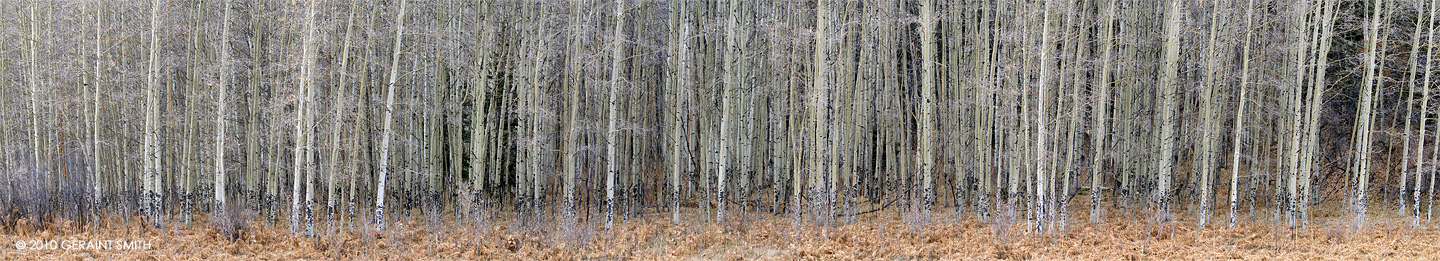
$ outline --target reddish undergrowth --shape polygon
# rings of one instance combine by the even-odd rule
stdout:
[[[795,219],[764,214],[740,215],[719,225],[697,222],[673,225],[666,212],[617,223],[612,231],[602,231],[592,222],[583,222],[579,228],[565,229],[552,225],[523,225],[503,217],[484,225],[429,225],[417,219],[394,222],[383,234],[364,231],[331,234],[307,239],[290,234],[288,228],[254,224],[234,241],[204,224],[205,217],[198,217],[194,225],[174,224],[165,230],[145,229],[135,223],[112,219],[97,228],[75,228],[65,221],[42,229],[24,222],[0,236],[0,260],[58,259],[182,260],[203,259],[255,259],[278,260],[313,259],[415,260],[452,259],[533,259],[556,260],[593,259],[824,259],[1102,259],[1106,260],[1195,259],[1391,259],[1440,260],[1439,232],[1435,226],[1410,227],[1408,218],[1393,217],[1394,212],[1376,211],[1364,228],[1355,231],[1348,216],[1318,213],[1307,228],[1292,228],[1271,220],[1268,213],[1242,219],[1237,228],[1226,228],[1225,218],[1219,217],[1203,230],[1183,212],[1175,215],[1183,219],[1160,225],[1144,214],[1111,214],[1101,224],[1090,225],[1084,208],[1073,208],[1067,228],[1046,234],[1027,233],[1023,219],[1002,230],[973,218],[956,221],[945,211],[938,211],[929,226],[914,226],[896,212],[877,212],[860,216],[855,223],[829,226],[795,223]],[[146,240],[153,248],[146,250],[16,250],[15,240]],[[686,220],[700,220],[696,215],[685,215]]]

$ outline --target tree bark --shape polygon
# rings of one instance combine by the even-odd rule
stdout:
[[[348,10],[343,43],[341,47],[340,61],[337,68],[338,88],[332,95],[332,106],[334,110],[333,114],[330,139],[331,143],[330,157],[327,175],[327,198],[326,213],[329,218],[334,218],[338,199],[336,181],[339,172],[340,150],[340,141],[345,119],[344,110],[346,106],[342,103],[345,94],[349,92],[349,84],[348,80],[351,39],[354,23],[354,17],[358,7],[358,1],[352,0]],[[355,178],[351,174],[351,179]]]
[[[1160,107],[1161,113],[1158,119],[1161,130],[1159,135],[1160,143],[1160,154],[1157,160],[1158,174],[1158,204],[1162,220],[1169,221],[1169,211],[1172,164],[1175,151],[1175,137],[1176,129],[1174,115],[1178,98],[1177,87],[1178,75],[1179,45],[1181,26],[1182,0],[1169,0],[1166,13],[1164,51],[1162,61],[1162,71],[1159,80],[1159,92],[1157,98],[1161,103]]]
[[[228,64],[230,58],[229,33],[229,20],[231,12],[231,1],[225,0],[221,28],[219,68],[220,82],[218,91],[216,124],[215,153],[214,196],[215,212],[220,213],[220,217],[224,217],[226,206],[225,143],[227,109],[228,100],[226,98],[228,91],[230,76]],[[96,70],[98,76],[99,66],[97,62]],[[97,57],[99,44],[97,38]]]
[[[149,68],[147,74],[145,137],[144,146],[145,150],[143,158],[145,159],[144,178],[146,184],[142,209],[151,220],[152,224],[157,228],[162,225],[161,214],[163,207],[160,202],[163,191],[160,180],[160,156],[161,152],[158,137],[159,114],[158,79],[159,67],[157,63],[158,55],[158,32],[159,11],[161,7],[160,0],[154,0],[151,7],[150,28]],[[32,40],[32,57],[34,57],[34,44]],[[31,10],[32,18],[34,14],[33,5]],[[38,169],[38,154],[36,157]],[[32,22],[32,35],[34,30]],[[36,77],[32,74],[32,79]]]
[[[1216,0],[1211,2],[1209,33],[1207,44],[1205,60],[1206,71],[1203,88],[1201,92],[1203,137],[1199,159],[1201,164],[1201,193],[1199,215],[1199,227],[1204,228],[1210,217],[1212,180],[1215,162],[1214,153],[1218,129],[1217,124],[1217,114],[1218,108],[1212,104],[1218,87],[1216,77],[1219,70],[1220,57],[1215,54],[1221,47],[1217,47],[1220,43],[1217,39],[1228,17],[1222,15],[1222,8],[1229,2]]]
[[[1370,4],[1372,9],[1365,33],[1366,53],[1363,57],[1365,66],[1362,85],[1359,95],[1359,104],[1357,114],[1355,141],[1354,146],[1356,158],[1351,165],[1352,171],[1356,176],[1358,184],[1355,193],[1356,210],[1355,223],[1357,227],[1363,226],[1366,216],[1366,198],[1368,189],[1369,171],[1370,138],[1372,126],[1371,117],[1374,100],[1373,95],[1375,83],[1377,81],[1376,72],[1378,66],[1376,56],[1380,54],[1376,43],[1381,40],[1379,36],[1380,30],[1380,23],[1383,0],[1371,0]]]
[[[378,179],[377,192],[375,198],[376,203],[375,218],[377,231],[383,231],[386,223],[384,218],[386,182],[389,170],[389,148],[392,129],[392,124],[395,84],[398,73],[398,65],[402,46],[406,0],[400,0],[399,9],[396,13],[396,35],[391,58],[392,58],[386,92],[385,108],[382,121],[382,131],[380,153],[380,173]]]
[[[1229,227],[1234,228],[1237,220],[1236,213],[1238,202],[1241,146],[1245,129],[1243,123],[1245,116],[1244,109],[1247,104],[1246,96],[1247,92],[1246,88],[1249,83],[1249,76],[1251,41],[1254,33],[1248,30],[1253,28],[1253,22],[1254,0],[1248,0],[1245,9],[1246,30],[1241,62],[1241,77],[1240,84],[1236,87],[1240,90],[1236,110],[1233,130],[1232,148],[1231,175],[1229,205]]]
[[[616,167],[616,154],[615,141],[617,131],[616,127],[617,107],[616,95],[620,92],[622,56],[623,44],[623,26],[625,21],[625,0],[616,0],[615,15],[615,20],[611,50],[611,60],[610,85],[608,107],[607,145],[606,194],[606,230],[610,230],[613,226],[615,177]],[[721,179],[723,184],[723,169]]]
[[[933,120],[934,110],[935,66],[934,58],[936,54],[935,39],[935,26],[934,3],[929,0],[921,0],[920,5],[919,19],[921,48],[921,105],[921,112],[917,121],[920,126],[919,149],[920,157],[920,170],[922,176],[923,217],[929,221],[931,208],[935,200],[935,194],[933,186],[934,145],[933,143],[935,126]]]
[[[1426,59],[1421,108],[1420,112],[1424,115],[1428,114],[1431,89],[1432,64],[1429,58],[1433,57],[1434,45],[1434,22],[1437,10],[1437,1],[1431,0],[1429,3],[1428,20],[1432,23],[1427,23],[1426,36]],[[1413,200],[1414,204],[1413,211],[1414,217],[1412,225],[1419,226],[1420,204],[1420,196],[1421,192],[1418,187],[1421,182],[1421,176],[1418,172],[1415,176],[1415,188],[1413,194]],[[1423,153],[1424,152],[1426,123],[1423,117],[1420,122],[1419,133],[1420,138],[1417,153],[1422,155],[1416,162],[1416,169],[1418,170],[1425,163]]]

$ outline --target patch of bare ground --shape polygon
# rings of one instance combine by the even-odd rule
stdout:
[[[855,223],[834,225],[794,224],[794,218],[764,214],[743,215],[719,225],[699,222],[672,223],[667,212],[616,223],[614,231],[602,231],[595,221],[582,221],[572,234],[552,225],[524,225],[502,216],[485,225],[436,225],[417,220],[396,221],[385,232],[358,230],[305,239],[289,233],[289,229],[254,222],[234,240],[205,224],[203,215],[190,225],[175,223],[165,230],[146,229],[134,222],[111,219],[97,227],[78,229],[65,222],[41,228],[23,222],[0,236],[0,260],[102,259],[141,260],[242,259],[290,260],[301,259],[426,260],[441,259],[521,259],[560,260],[589,259],[749,259],[772,260],[817,259],[1086,259],[1090,260],[1215,259],[1387,259],[1440,260],[1440,233],[1434,225],[1410,227],[1411,219],[1393,216],[1394,211],[1374,211],[1364,229],[1355,230],[1348,215],[1315,215],[1333,218],[1313,219],[1308,227],[1292,229],[1268,213],[1244,214],[1236,229],[1227,228],[1226,217],[1218,215],[1203,229],[1183,211],[1174,214],[1182,219],[1162,224],[1151,221],[1148,214],[1111,212],[1101,224],[1089,224],[1086,208],[1072,208],[1066,228],[1043,234],[1030,232],[1023,218],[1000,230],[994,224],[969,217],[956,221],[950,216],[937,214],[928,227],[916,228],[906,223],[898,212],[884,211],[861,215]],[[13,243],[19,240],[145,240],[152,248],[145,250],[21,250]],[[700,220],[697,209],[686,209],[683,220]]]

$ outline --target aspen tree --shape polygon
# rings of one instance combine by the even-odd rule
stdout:
[[[740,1],[729,1],[728,6],[728,14],[726,19],[725,34],[724,70],[723,83],[720,96],[721,104],[719,128],[720,143],[719,150],[719,163],[717,179],[718,184],[716,222],[723,222],[726,209],[727,172],[729,167],[730,141],[730,134],[731,95],[739,83],[738,63],[741,58],[737,32]],[[829,8],[822,3],[818,8]],[[818,37],[816,41],[825,41]]]
[[[1088,41],[1088,35],[1082,32],[1071,32],[1069,28],[1081,28],[1086,26],[1084,19],[1075,9],[1089,10],[1089,1],[1066,9],[1066,14],[1072,22],[1066,28],[1066,37],[1071,37],[1072,33],[1078,38],[1066,44],[1072,47],[1071,60],[1067,63],[1071,69],[1071,82],[1069,120],[1067,133],[1067,151],[1064,163],[1064,174],[1061,192],[1057,197],[1055,208],[1058,208],[1058,219],[1061,225],[1060,229],[1064,231],[1064,226],[1067,225],[1068,217],[1069,202],[1073,195],[1071,191],[1072,187],[1071,182],[1072,176],[1076,175],[1075,158],[1079,152],[1076,144],[1084,141],[1077,141],[1078,129],[1080,124],[1079,115],[1082,104],[1080,96],[1082,82],[1081,78],[1083,73],[1078,65],[1084,61],[1088,45],[1080,44]]]
[[[770,56],[773,60],[765,59],[760,72],[765,72],[764,85],[769,85],[764,90],[766,99],[765,103],[766,119],[762,121],[766,129],[765,133],[769,147],[767,154],[768,159],[760,159],[766,162],[766,171],[769,175],[771,188],[770,199],[770,213],[779,214],[784,209],[785,191],[785,178],[789,171],[789,164],[786,150],[788,143],[784,134],[788,133],[786,119],[786,95],[781,95],[786,82],[785,76],[785,61],[780,58],[788,46],[781,41],[780,30],[764,30],[766,55]],[[779,13],[782,9],[781,2],[772,1],[761,11],[757,20],[776,23],[775,27],[782,26]]]
[[[344,124],[344,104],[339,101],[343,100],[342,95],[348,93],[349,84],[347,80],[349,75],[349,65],[351,37],[353,30],[355,13],[358,9],[358,1],[352,0],[349,7],[341,49],[340,60],[337,68],[338,80],[338,89],[333,93],[334,97],[332,104],[334,108],[330,138],[331,142],[330,160],[328,168],[327,183],[327,202],[326,209],[328,217],[334,218],[338,199],[337,194],[336,179],[339,171],[340,151],[340,137]]]
[[[1307,15],[1311,5],[1308,0],[1302,0],[1295,3],[1290,13],[1290,26],[1287,31],[1291,39],[1298,41],[1299,46],[1290,49],[1294,52],[1291,57],[1293,61],[1293,71],[1295,79],[1288,84],[1287,90],[1289,102],[1286,122],[1292,126],[1288,133],[1289,138],[1287,150],[1284,154],[1288,156],[1286,180],[1288,201],[1283,204],[1287,213],[1287,223],[1293,227],[1301,214],[1299,210],[1301,204],[1299,194],[1300,156],[1303,145],[1301,138],[1303,136],[1301,131],[1304,118],[1301,114],[1303,104],[1301,99],[1304,94],[1305,63],[1307,52],[1313,42],[1306,39],[1310,38]]]
[[[1312,54],[1315,66],[1308,92],[1308,102],[1310,106],[1306,116],[1307,122],[1305,132],[1304,150],[1301,159],[1300,173],[1306,174],[1300,179],[1300,197],[1303,201],[1300,205],[1301,221],[1302,226],[1308,227],[1309,221],[1309,209],[1312,198],[1312,179],[1314,166],[1318,163],[1316,158],[1319,148],[1319,131],[1321,107],[1324,103],[1322,99],[1325,91],[1325,75],[1328,65],[1328,59],[1334,28],[1336,2],[1332,0],[1324,0],[1320,10],[1316,12],[1320,20],[1316,44],[1318,49]]]
[[[37,43],[40,38],[39,27],[39,18],[36,13],[37,6],[41,3],[37,0],[33,0],[29,6],[28,27],[29,31],[27,45],[28,72],[27,83],[30,88],[30,106],[31,130],[30,134],[33,171],[44,174],[44,162],[41,158],[42,153],[40,142],[39,119],[41,111],[39,103],[40,87],[40,65]],[[151,63],[155,63],[154,52],[152,51]],[[152,11],[152,24],[155,19],[154,11]],[[152,38],[154,29],[152,25]],[[151,186],[158,186],[158,183]],[[45,175],[48,177],[53,175]]]
[[[250,69],[247,75],[249,79],[246,94],[247,103],[246,128],[246,145],[245,174],[247,181],[246,191],[253,203],[268,212],[268,195],[261,195],[261,189],[267,188],[259,185],[265,180],[261,175],[261,154],[264,146],[260,142],[260,126],[262,122],[260,110],[260,98],[261,66],[262,58],[260,53],[263,34],[259,33],[259,27],[261,23],[256,12],[251,11],[248,15],[251,34],[248,36],[250,51]],[[259,3],[250,5],[251,10],[258,7]]]
[[[1181,0],[1170,0],[1165,14],[1166,18],[1165,27],[1165,39],[1162,63],[1162,70],[1159,80],[1159,90],[1157,98],[1160,102],[1160,122],[1161,128],[1159,136],[1160,142],[1160,154],[1157,160],[1158,174],[1158,190],[1159,198],[1157,203],[1161,213],[1162,220],[1169,220],[1170,182],[1173,167],[1172,162],[1175,152],[1175,121],[1174,116],[1178,95],[1176,91],[1178,78],[1179,42],[1181,27],[1181,18],[1182,5]]]
[[[805,103],[800,91],[802,83],[795,76],[801,73],[801,66],[796,66],[797,62],[795,57],[804,57],[796,54],[801,52],[797,46],[792,45],[787,50],[787,67],[786,74],[788,90],[788,97],[790,114],[786,121],[789,125],[785,128],[788,130],[787,137],[790,150],[790,185],[789,189],[790,195],[789,206],[795,215],[799,215],[800,209],[803,179],[806,175],[802,167],[805,159],[802,155],[805,146],[801,137],[803,115],[805,108],[800,107]],[[786,25],[791,27],[800,25],[799,16],[792,15],[786,21]],[[796,9],[796,2],[791,2],[790,10]]]
[[[150,22],[150,28],[149,59],[147,77],[145,131],[144,145],[145,151],[142,157],[145,161],[144,180],[146,184],[142,209],[151,220],[153,226],[160,227],[163,208],[160,201],[163,192],[160,180],[160,156],[161,152],[158,137],[158,115],[159,111],[158,83],[156,76],[160,71],[157,63],[158,53],[158,29],[160,0],[154,0],[151,7]],[[32,18],[35,12],[32,5],[31,10]],[[34,57],[33,44],[32,40],[32,57]],[[32,34],[34,25],[32,21]]]
[[[936,52],[934,44],[935,25],[934,4],[931,0],[920,0],[919,31],[922,49],[920,54],[922,58],[921,81],[921,113],[918,120],[920,126],[919,149],[921,160],[920,170],[923,177],[922,187],[923,199],[923,218],[928,220],[930,216],[931,206],[934,202],[934,192],[932,186],[933,158],[934,148],[932,142],[934,134],[934,124],[932,120],[934,112],[934,102],[933,91],[935,84],[935,75],[934,57]]]
[[[363,177],[371,177],[368,181],[378,183],[371,175],[374,171],[373,167],[359,167],[360,158],[371,158],[373,149],[373,134],[371,134],[369,113],[372,108],[370,104],[370,77],[359,77],[360,87],[355,104],[357,113],[356,119],[353,123],[353,130],[356,136],[368,139],[351,139],[353,149],[350,164],[351,174]],[[357,200],[358,194],[356,178],[350,178],[349,183],[349,191],[347,217],[353,221],[359,206]],[[379,9],[373,5],[368,8],[370,12],[366,17],[366,27],[374,27],[374,20]],[[374,59],[374,44],[366,44],[364,60],[369,61]],[[360,68],[367,76],[370,71],[369,62]],[[366,33],[368,43],[371,35]],[[361,140],[366,141],[362,147]]]
[[[314,91],[312,86],[314,61],[313,53],[316,7],[317,3],[307,3],[306,17],[304,21],[304,38],[302,44],[301,68],[300,72],[301,93],[300,104],[297,108],[297,114],[304,115],[297,118],[296,151],[296,170],[293,174],[296,180],[293,198],[298,199],[299,192],[299,179],[303,178],[305,182],[304,192],[306,197],[303,203],[297,202],[303,204],[304,224],[304,232],[306,237],[314,237],[314,180],[311,169],[311,162],[313,150],[313,121],[312,104]],[[292,223],[296,216],[292,212]],[[291,211],[302,209],[296,208]]]
[[[821,187],[824,184],[817,179],[825,175],[823,168],[826,164],[822,162],[829,151],[825,147],[828,143],[823,124],[830,121],[825,113],[828,105],[829,98],[827,94],[830,87],[828,73],[828,45],[830,17],[834,15],[831,0],[818,0],[815,24],[815,43],[812,66],[814,66],[811,87],[806,93],[809,97],[809,120],[812,124],[811,152],[808,156],[809,169],[808,182],[808,190],[816,194],[811,196],[812,205],[819,202]]]
[[[4,184],[5,204],[11,204],[16,195],[15,178],[18,171],[15,171],[16,166],[10,154],[10,146],[5,146],[10,139],[10,133],[4,130],[9,130],[9,122],[8,117],[0,117],[0,155],[3,155],[4,163],[5,176],[3,180]],[[7,84],[0,87],[0,101],[8,100],[8,95],[2,90],[10,88]],[[7,71],[9,68],[8,63],[0,63],[0,70]],[[141,205],[143,208],[143,199]],[[1,112],[0,116],[4,116]]]
[[[580,102],[580,90],[582,86],[582,72],[581,46],[583,39],[581,35],[581,12],[587,1],[571,1],[572,7],[567,51],[566,60],[570,75],[567,76],[570,90],[568,120],[566,134],[566,145],[565,158],[563,163],[565,170],[563,211],[565,216],[565,226],[571,226],[574,221],[575,196],[576,156],[578,149],[577,139],[579,134],[579,127],[576,122],[579,115],[579,107],[584,106]],[[607,225],[610,211],[611,204],[607,203]],[[613,190],[613,182],[609,182],[607,188]],[[613,165],[614,161],[608,161],[609,165]],[[608,135],[607,141],[614,138]],[[609,130],[613,131],[613,124]],[[607,197],[608,201],[614,197]],[[608,193],[613,196],[613,191]]]
[[[490,119],[488,115],[488,104],[490,92],[495,83],[492,79],[493,62],[490,55],[496,32],[492,31],[491,12],[491,1],[485,0],[478,0],[476,10],[478,37],[473,55],[475,66],[472,71],[475,84],[472,88],[473,107],[471,122],[472,126],[471,131],[471,188],[477,201],[484,202],[485,184],[481,183],[486,178],[490,162],[485,162],[488,158],[490,152],[486,144],[490,141]]]
[[[1223,1],[1213,0],[1211,2],[1209,33],[1205,59],[1206,73],[1204,77],[1204,86],[1200,93],[1202,102],[1202,113],[1203,139],[1201,143],[1202,148],[1200,153],[1201,171],[1201,192],[1199,215],[1199,227],[1204,228],[1210,217],[1212,180],[1215,162],[1214,153],[1216,142],[1216,132],[1218,132],[1216,106],[1211,103],[1217,95],[1217,75],[1220,59],[1216,54],[1219,42],[1217,38],[1224,23],[1228,18],[1222,16]]]
[[[688,59],[689,26],[687,1],[681,1],[671,8],[671,29],[679,31],[678,35],[675,39],[675,46],[672,50],[678,65],[671,68],[676,80],[671,101],[672,105],[673,115],[671,144],[672,162],[670,170],[670,178],[672,217],[672,222],[679,223],[680,195],[680,174],[682,146],[685,142],[681,136],[686,127],[681,121],[685,111],[681,105],[683,91],[689,88],[690,72],[687,65]]]
[[[438,159],[448,164],[444,173],[446,177],[442,177],[442,182],[450,184],[443,188],[440,200],[449,205],[458,225],[463,218],[458,194],[464,188],[461,175],[462,161],[461,156],[464,152],[461,126],[464,114],[460,109],[464,103],[464,92],[452,85],[450,69],[447,65],[436,72],[445,75],[445,85],[455,89],[446,91],[445,111],[443,123],[446,139],[444,148],[448,155],[448,159]],[[459,9],[455,1],[445,2],[445,16],[440,18],[443,21],[448,21],[446,27],[450,30],[460,30],[459,19],[451,16],[450,11]],[[446,52],[441,55],[460,55],[455,48],[445,48]],[[449,44],[456,44],[458,38],[451,38]],[[456,80],[452,82],[458,83],[462,80]]]
[[[995,162],[995,150],[993,142],[996,135],[995,112],[994,101],[995,93],[993,88],[994,80],[993,63],[997,54],[991,33],[978,30],[974,35],[978,40],[974,41],[979,44],[979,53],[973,56],[976,61],[973,70],[977,75],[979,79],[975,81],[978,94],[974,112],[975,121],[979,123],[974,128],[979,140],[973,144],[977,155],[980,177],[976,202],[978,215],[983,220],[988,220],[991,216],[991,192],[998,193],[998,183],[994,182]],[[994,10],[989,10],[987,2],[981,8],[977,8],[978,13],[976,27],[991,26],[991,20],[994,15]]]
[[[1355,192],[1356,212],[1355,223],[1356,227],[1363,226],[1365,220],[1369,174],[1370,138],[1373,125],[1371,121],[1374,100],[1373,95],[1376,76],[1378,50],[1376,45],[1379,40],[1380,20],[1383,4],[1383,0],[1374,0],[1370,2],[1371,14],[1365,31],[1366,54],[1362,57],[1365,64],[1362,87],[1359,96],[1359,103],[1357,115],[1355,141],[1354,146],[1356,157],[1351,166],[1357,178],[1358,185]]]
[[[199,3],[191,10],[194,20],[191,24],[191,31],[188,38],[187,55],[196,59],[188,59],[186,93],[184,97],[184,123],[181,127],[183,131],[181,156],[178,160],[179,174],[175,181],[182,189],[177,196],[180,206],[181,218],[186,224],[190,223],[193,215],[195,196],[193,192],[197,179],[198,181],[194,153],[198,138],[196,134],[200,126],[195,118],[195,113],[189,113],[196,111],[196,98],[200,80],[199,64],[205,54],[199,41],[199,29],[203,20],[199,13],[204,12],[205,6]]]
[[[280,189],[283,182],[280,168],[282,164],[265,164],[266,169],[262,172],[267,174],[265,192],[266,190],[265,201],[263,204],[267,207],[267,220],[272,225],[278,221],[281,204]],[[281,158],[280,142],[273,142],[283,138],[276,137],[270,143],[265,154],[265,161],[277,161]],[[268,79],[272,81],[272,87],[269,88],[266,96],[267,100],[274,100],[276,89],[273,83],[274,79]],[[260,28],[258,25],[262,19],[252,11],[252,29],[256,29]],[[251,79],[259,79],[251,83],[258,86],[263,79],[259,78],[262,73],[253,74]],[[267,57],[266,61],[273,61],[277,59],[270,56],[274,53],[266,52],[262,55]],[[257,115],[257,120],[264,120],[263,116],[276,116],[279,114],[273,113],[265,115]],[[272,125],[279,129],[278,121],[271,121]],[[255,40],[263,44],[267,42],[261,40]],[[257,33],[263,37],[264,33]],[[272,76],[268,78],[278,78]],[[258,72],[264,71],[256,70]]]
[[[1042,8],[1042,12],[1039,53],[1040,67],[1036,88],[1038,93],[1034,103],[1037,107],[1035,125],[1037,129],[1035,136],[1036,145],[1032,149],[1035,154],[1031,159],[1035,161],[1034,169],[1035,177],[1035,196],[1032,200],[1037,204],[1031,207],[1036,213],[1037,224],[1044,224],[1049,218],[1049,214],[1047,207],[1047,201],[1051,200],[1047,188],[1047,184],[1050,179],[1046,172],[1046,163],[1048,156],[1046,141],[1051,138],[1046,136],[1047,113],[1045,107],[1049,98],[1046,93],[1047,85],[1047,75],[1049,71],[1049,57],[1050,45],[1049,38],[1050,12],[1053,1],[1047,1]],[[1043,225],[1039,225],[1039,232],[1043,232],[1048,229]]]
[[[1107,6],[1103,12],[1104,24],[1101,28],[1100,43],[1101,52],[1100,57],[1102,63],[1098,69],[1100,70],[1093,88],[1099,93],[1092,92],[1091,118],[1092,122],[1091,145],[1092,154],[1090,195],[1091,199],[1091,216],[1090,220],[1091,224],[1099,223],[1102,217],[1100,203],[1103,198],[1103,191],[1101,185],[1105,159],[1106,137],[1110,135],[1107,130],[1108,114],[1110,107],[1109,92],[1113,84],[1112,77],[1113,56],[1112,51],[1115,45],[1114,24],[1116,18],[1117,0],[1107,0]]]
[[[1426,24],[1426,45],[1427,47],[1425,57],[1427,57],[1424,72],[1421,107],[1420,111],[1422,115],[1427,115],[1429,111],[1429,107],[1431,92],[1431,86],[1432,64],[1429,58],[1433,57],[1434,45],[1434,23],[1437,10],[1437,1],[1431,0],[1429,3],[1429,8],[1427,17],[1430,22]],[[1412,224],[1414,226],[1419,226],[1420,204],[1420,198],[1421,190],[1418,188],[1421,183],[1421,175],[1416,173],[1413,192],[1413,200],[1414,204],[1413,209],[1414,218]],[[1419,129],[1419,141],[1417,150],[1417,154],[1423,155],[1425,143],[1425,134],[1426,124],[1425,117],[1422,116]],[[1416,162],[1416,170],[1425,164],[1424,156],[1420,156]]]
[[[542,156],[542,137],[540,129],[542,125],[538,113],[531,113],[528,124],[530,137],[529,156],[530,160],[527,160],[528,187],[519,188],[529,194],[526,200],[531,214],[539,218],[543,193],[544,181],[541,166]],[[533,67],[529,73],[528,91],[529,99],[525,109],[538,112],[544,105],[541,99],[543,90],[545,61],[547,47],[546,36],[546,21],[548,14],[544,3],[535,3],[536,16],[534,26],[536,42],[532,62]]]
[[[739,180],[737,197],[740,202],[739,208],[742,213],[750,206],[749,197],[755,190],[751,182],[759,183],[758,178],[764,166],[759,164],[758,159],[763,152],[763,147],[757,148],[757,140],[763,137],[763,130],[758,130],[757,121],[765,119],[761,114],[766,108],[763,104],[759,104],[762,94],[755,92],[763,79],[752,66],[764,68],[763,60],[753,60],[748,58],[759,52],[747,52],[747,50],[762,49],[752,31],[754,23],[747,23],[742,26],[737,26],[740,30],[742,51],[737,54],[744,63],[741,77],[744,85],[752,87],[739,89],[743,117],[737,127],[743,129],[743,133],[740,137],[740,153],[738,167]],[[741,4],[743,18],[747,21],[754,21],[759,19],[759,4],[737,1]]]
[[[399,59],[402,46],[406,0],[401,0],[398,12],[396,14],[396,35],[391,58],[391,63],[386,92],[386,99],[382,123],[382,130],[379,165],[380,173],[377,181],[375,201],[376,201],[375,219],[377,231],[383,231],[385,227],[384,212],[385,193],[389,164],[389,152],[394,99],[395,83],[398,76]]]
[[[833,217],[839,216],[837,210],[841,183],[838,181],[842,178],[841,165],[841,155],[847,152],[843,144],[846,137],[841,130],[847,125],[848,118],[845,113],[840,111],[849,101],[845,95],[847,86],[853,85],[853,72],[851,64],[853,48],[832,48],[839,53],[834,56],[836,70],[831,76],[834,82],[827,97],[827,113],[826,129],[827,141],[829,150],[826,169],[826,193],[827,218],[826,222],[834,222]],[[836,27],[840,30],[836,33],[837,46],[843,47],[848,37],[849,27],[846,14],[853,13],[850,8],[855,3],[847,1],[834,7],[839,9],[834,18],[838,22]]]
[[[0,117],[0,155],[3,155],[4,163],[5,176],[3,180],[4,184],[5,204],[11,204],[12,203],[16,193],[15,183],[16,167],[10,154],[10,146],[6,146],[10,138],[10,133],[5,130],[9,130],[9,122],[7,117]],[[8,95],[2,90],[9,89],[8,82],[0,81],[0,83],[8,83],[4,85],[0,85],[0,101],[4,101],[8,100]],[[0,70],[8,71],[9,67],[8,63],[0,62]],[[5,40],[5,38],[0,38],[0,40]],[[1,112],[0,116],[5,116]]]
[[[102,55],[101,50],[101,32],[103,28],[101,22],[104,13],[97,2],[95,9],[95,27],[94,66],[93,79],[90,83],[93,107],[93,113],[90,120],[91,150],[92,164],[90,168],[91,176],[91,195],[89,204],[97,213],[101,210],[99,205],[102,195],[102,185],[99,130],[101,125],[100,116],[100,87],[102,79],[101,66]],[[6,167],[10,166],[8,151],[0,151],[6,155]],[[223,188],[223,183],[216,186],[217,190]],[[5,131],[6,127],[0,126],[0,132]],[[7,186],[6,189],[13,190]],[[1,96],[0,100],[5,100]]]
[[[1247,104],[1246,96],[1249,83],[1251,43],[1253,32],[1248,30],[1253,29],[1253,22],[1254,0],[1246,0],[1245,13],[1246,29],[1241,61],[1241,79],[1238,86],[1239,94],[1234,121],[1232,145],[1231,175],[1229,205],[1229,228],[1234,228],[1236,223],[1236,213],[1238,201],[1241,147],[1245,129],[1243,124],[1245,116],[1244,109]]]
[[[1408,76],[1405,103],[1405,114],[1404,137],[1400,169],[1400,194],[1398,208],[1398,216],[1404,216],[1406,211],[1406,203],[1403,196],[1408,188],[1406,182],[1410,173],[1410,164],[1412,152],[1411,140],[1415,137],[1412,134],[1412,126],[1414,110],[1413,102],[1416,90],[1417,63],[1420,44],[1420,34],[1425,18],[1422,12],[1424,3],[1421,1],[1414,1],[1413,6],[1417,13],[1411,36],[1408,66]],[[1423,135],[1421,134],[1421,143],[1423,144]]]
[[[606,226],[607,231],[613,227],[614,198],[616,168],[615,163],[616,151],[615,146],[616,130],[616,122],[617,106],[616,97],[620,90],[623,41],[623,26],[625,21],[625,0],[616,0],[614,32],[614,39],[612,39],[611,56],[612,61],[610,77],[609,104],[607,135],[607,144],[606,195]],[[723,189],[724,172],[722,167],[721,182],[721,191],[723,196]],[[721,203],[722,208],[720,212],[723,218],[723,197]]]
[[[225,150],[227,106],[228,102],[226,96],[228,92],[230,76],[228,63],[230,58],[229,33],[229,22],[231,11],[231,0],[225,0],[223,4],[223,17],[221,23],[221,42],[219,64],[220,78],[218,91],[216,124],[215,153],[214,196],[215,212],[225,214],[226,208],[226,195]],[[97,58],[99,44],[97,30]],[[96,71],[98,77],[99,67],[97,62]]]

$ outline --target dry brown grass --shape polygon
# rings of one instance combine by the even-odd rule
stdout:
[[[1023,220],[1007,229],[1013,236],[998,240],[992,225],[970,218],[957,222],[949,219],[948,211],[937,211],[937,220],[925,229],[911,229],[896,212],[879,212],[861,216],[856,223],[829,227],[810,224],[795,225],[790,218],[762,214],[741,216],[724,224],[671,224],[667,213],[616,224],[614,232],[597,231],[592,225],[560,237],[555,227],[529,227],[499,221],[480,229],[454,225],[426,226],[420,221],[396,222],[378,237],[370,233],[346,233],[309,240],[289,234],[288,228],[253,225],[236,240],[228,240],[222,233],[201,225],[207,217],[199,217],[194,226],[177,225],[168,230],[146,230],[133,223],[112,220],[98,229],[72,229],[64,224],[43,230],[24,224],[0,236],[0,260],[60,259],[185,260],[196,259],[362,259],[419,260],[442,259],[537,259],[560,260],[587,259],[824,259],[1102,259],[1106,260],[1195,259],[1405,259],[1440,260],[1439,232],[1435,226],[1410,227],[1407,219],[1393,217],[1393,211],[1375,211],[1366,228],[1355,232],[1344,215],[1320,214],[1308,229],[1289,229],[1270,221],[1242,219],[1237,229],[1226,229],[1224,217],[1214,219],[1207,229],[1199,229],[1188,217],[1165,225],[1156,225],[1143,216],[1115,214],[1099,225],[1088,224],[1085,208],[1073,208],[1066,231],[1038,235],[1025,232]],[[20,240],[124,239],[149,241],[154,248],[143,251],[16,250],[12,242]],[[693,214],[684,218],[699,221]]]

